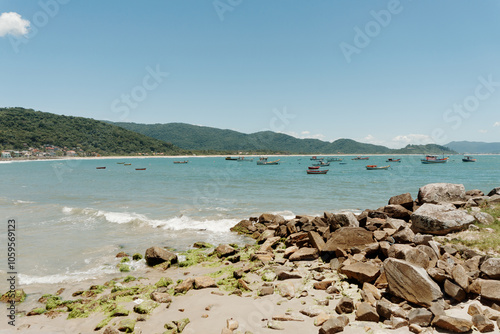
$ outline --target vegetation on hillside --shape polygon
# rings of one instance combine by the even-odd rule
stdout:
[[[155,124],[113,123],[126,129],[133,131],[158,139],[170,142],[184,149],[197,150],[214,150],[228,152],[258,152],[304,154],[403,154],[451,154],[456,153],[446,147],[435,145],[408,145],[405,149],[393,150],[384,146],[360,143],[350,139],[339,139],[333,142],[328,142],[315,139],[299,139],[285,134],[265,131],[249,134],[240,133],[236,131],[181,123]]]
[[[0,150],[25,150],[29,148],[42,148],[48,145],[57,146],[61,148],[74,149],[88,154],[94,152],[103,155],[126,155],[140,153],[152,154],[152,152],[170,154],[187,153],[173,145],[108,123],[87,118],[68,116],[63,116],[21,108],[0,108]]]

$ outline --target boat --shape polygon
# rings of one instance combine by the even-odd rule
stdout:
[[[364,157],[358,156],[356,157],[351,159],[354,160],[369,160],[369,157]]]
[[[226,156],[225,160],[232,161],[237,161],[238,159],[239,158],[227,157]]]
[[[188,160],[183,160],[185,161],[173,161],[174,164],[187,164],[188,162]]]
[[[141,170],[146,170],[146,168],[137,168],[134,170],[143,171]]]
[[[307,174],[328,174],[326,173],[330,170],[324,170],[308,169],[307,172]]]
[[[401,159],[388,158],[386,161],[387,162],[401,162]]]
[[[438,156],[434,155],[426,155],[425,159],[421,159],[421,162],[424,164],[432,164],[441,163],[445,163],[447,162],[449,158],[447,157],[439,158]]]
[[[253,161],[253,158],[239,157],[238,156],[237,161],[244,162],[242,161],[249,162]]]
[[[368,170],[387,170],[390,166],[391,165],[383,166],[371,165],[367,165],[366,168]]]
[[[106,169],[106,167],[96,167],[96,169]]]
[[[339,165],[344,165],[348,163],[345,162],[340,162]]]
[[[320,159],[319,163],[314,163],[313,166],[329,166],[330,164],[329,162],[325,162],[321,160]]]
[[[461,160],[464,162],[476,162],[476,159],[471,156],[463,156],[465,157]]]
[[[329,162],[337,162],[337,161],[339,162],[343,160],[342,158],[334,157],[330,157],[329,159],[328,157],[326,161]]]
[[[130,163],[125,163],[124,166],[130,166],[132,164]]]
[[[117,164],[125,164],[125,162],[117,162]]]
[[[315,170],[319,169],[319,166],[311,166],[307,168],[310,170]]]
[[[257,161],[257,165],[279,165],[280,163],[280,159],[273,161],[267,161],[267,157],[266,160],[261,160]]]
[[[309,159],[311,160],[323,160],[323,158],[320,158],[316,156],[314,156]]]

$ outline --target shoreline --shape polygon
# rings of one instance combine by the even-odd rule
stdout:
[[[434,241],[439,238],[430,234],[412,233],[411,213],[426,205],[428,199],[439,197],[449,206],[453,203],[457,214],[468,205],[472,212],[480,212],[479,203],[500,203],[500,186],[486,196],[474,190],[466,194],[464,189],[451,184],[432,184],[420,188],[418,201],[405,194],[392,197],[387,206],[374,210],[367,209],[357,216],[349,212],[335,214],[327,213],[322,217],[302,216],[286,219],[279,215],[263,213],[260,217],[240,221],[231,231],[254,237],[256,243],[243,246],[195,244],[190,250],[177,255],[167,250],[151,247],[143,255],[151,265],[130,273],[124,272],[75,283],[26,285],[27,301],[18,304],[17,324],[19,333],[74,333],[77,329],[82,333],[113,333],[127,322],[133,322],[134,333],[159,333],[168,327],[183,328],[182,333],[222,333],[272,333],[279,328],[287,332],[322,332],[325,326],[341,326],[345,334],[381,330],[386,333],[407,333],[444,326],[455,319],[462,319],[463,325],[472,327],[474,319],[470,314],[470,307],[478,309],[491,320],[500,319],[499,307],[486,302],[483,298],[500,298],[497,292],[480,291],[482,282],[500,285],[500,281],[486,276],[488,271],[479,265],[490,258],[483,253]],[[422,275],[435,282],[432,287],[423,285],[421,290],[436,288],[444,291],[433,300],[416,302],[404,294],[394,295],[387,285],[396,284],[389,279],[393,261],[400,261],[411,268],[416,266],[425,268],[420,274],[405,275],[410,281]],[[445,263],[450,263],[456,268],[476,268],[476,274],[468,279],[466,298],[446,287],[465,283],[446,269]],[[424,309],[434,320],[418,327],[410,327],[411,311]],[[362,242],[350,232],[333,243],[329,241],[352,230],[361,235],[369,233],[370,239]],[[342,309],[345,298],[350,299],[350,312]],[[424,283],[417,281],[407,282],[402,288]],[[128,264],[123,258],[132,254],[116,254],[122,257],[122,264]],[[391,249],[402,254],[391,257]],[[445,278],[451,282],[442,285]],[[371,270],[378,268],[376,276]],[[470,222],[461,229],[470,227]],[[177,333],[171,330],[164,333]]]

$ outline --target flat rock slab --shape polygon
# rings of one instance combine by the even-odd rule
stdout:
[[[375,281],[380,274],[380,267],[370,262],[358,262],[353,264],[342,267],[340,270],[341,273],[346,275],[348,278],[357,280],[358,282],[363,283],[367,282],[370,283]]]
[[[304,247],[306,248],[301,248],[297,251],[290,255],[289,260],[292,261],[308,261],[317,259],[319,257],[318,250],[315,248],[308,248]]]
[[[436,317],[432,322],[433,326],[457,333],[465,333],[470,331],[473,325],[471,321],[464,319],[457,318],[443,315]]]
[[[365,245],[370,244],[374,242],[373,233],[363,228],[357,227],[342,227],[333,233],[327,241],[326,246],[326,251],[335,251],[338,249],[349,249],[353,247]]]

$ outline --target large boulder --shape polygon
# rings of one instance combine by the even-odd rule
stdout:
[[[430,307],[434,303],[442,298],[442,293],[440,288],[430,277],[424,268],[412,264],[406,261],[392,258],[389,258],[384,261],[383,269],[388,283],[388,289],[391,294],[404,299],[410,302],[423,306]]]
[[[357,281],[362,284],[362,283],[369,282],[367,283],[373,282],[377,279],[380,274],[380,267],[370,262],[356,262],[356,263],[342,267],[340,270],[341,273],[346,275],[349,279],[353,279]]]
[[[500,281],[496,280],[481,280],[480,283],[480,293],[482,297],[496,302],[500,302]]]
[[[389,205],[400,205],[404,207],[409,210],[412,210],[413,206],[413,199],[410,193],[406,193],[404,194],[403,194],[391,197],[389,201],[388,202]]]
[[[361,246],[373,243],[374,241],[373,237],[373,233],[363,228],[357,227],[343,227],[332,233],[326,244],[326,251],[335,251],[338,249],[349,249],[353,247]]]
[[[145,258],[147,265],[152,266],[154,266],[168,261],[171,263],[176,263],[177,261],[177,256],[175,253],[168,251],[163,248],[155,246],[147,249],[145,253]]]
[[[493,279],[500,280],[500,258],[489,258],[483,262],[480,268],[481,272],[491,279]]]
[[[457,201],[466,201],[465,188],[462,184],[438,183],[434,183],[423,186],[419,189],[418,198],[419,204],[432,203],[430,204],[449,203]]]
[[[475,221],[475,218],[463,210],[457,210],[453,204],[424,204],[412,214],[411,219],[412,224],[411,227],[414,232],[425,233],[439,235],[444,235],[448,233],[462,230],[466,228]]]

